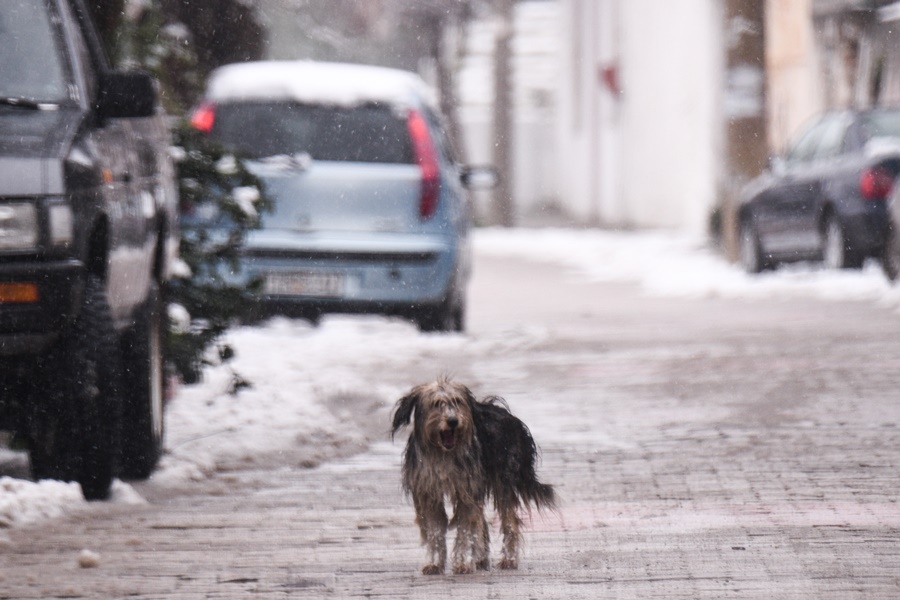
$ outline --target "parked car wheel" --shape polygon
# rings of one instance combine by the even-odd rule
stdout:
[[[103,284],[99,278],[92,276],[87,279],[81,312],[72,325],[63,335],[42,365],[42,379],[47,382],[44,398],[36,398],[29,428],[31,469],[36,480],[50,478],[79,482],[86,500],[102,500],[109,496],[117,462],[121,413],[119,390],[119,357],[115,331]]]
[[[882,254],[881,259],[882,268],[887,278],[892,282],[897,280],[900,275],[900,237],[892,228],[888,234]]]
[[[455,293],[451,293],[439,305],[422,309],[416,321],[421,332],[463,332],[465,328],[465,301]]]
[[[823,230],[823,261],[826,267],[832,269],[838,269],[859,268],[863,261],[862,257],[848,249],[846,238],[843,227],[835,215],[828,215]]]
[[[759,238],[751,219],[747,219],[743,221],[740,228],[739,245],[739,259],[745,271],[750,274],[758,274],[766,268],[766,262],[763,255]]]
[[[123,382],[128,393],[123,399],[122,442],[121,475],[126,478],[146,479],[153,471],[162,453],[164,430],[163,410],[164,406],[164,361],[162,349],[162,302],[158,287],[154,284],[142,309],[138,312],[136,324],[123,338]]]

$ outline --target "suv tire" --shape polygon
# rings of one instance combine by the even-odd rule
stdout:
[[[29,423],[30,455],[32,473],[35,479],[51,478],[79,482],[86,500],[102,500],[108,498],[115,473],[118,455],[121,406],[119,391],[119,360],[113,323],[102,280],[95,276],[87,276],[81,310],[74,322],[64,332],[47,357],[42,361],[40,379],[45,382],[44,394],[36,394],[31,403],[32,413]]]
[[[144,305],[137,313],[135,326],[125,334],[122,341],[123,369],[123,383],[128,393],[123,399],[121,474],[125,479],[146,479],[151,475],[162,453],[164,430],[163,414],[165,391],[164,385],[163,332],[162,302],[158,286],[155,282]]]

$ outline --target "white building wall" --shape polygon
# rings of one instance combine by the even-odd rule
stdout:
[[[825,90],[822,84],[820,66],[824,65],[825,57],[820,56],[815,43],[813,26],[812,0],[767,0],[766,13],[766,46],[768,125],[769,147],[776,153],[783,152],[791,139],[797,135],[799,129],[813,116],[825,109]],[[822,32],[825,36],[830,32]]]
[[[563,0],[562,7],[561,85],[559,89],[558,156],[561,204],[574,219],[589,224],[616,221],[622,217],[619,188],[620,142],[619,97],[601,82],[600,74],[603,68],[615,69],[618,61],[619,21],[617,3],[588,0]]]
[[[624,93],[622,115],[623,141],[623,200],[627,209],[628,220],[638,225],[703,229],[716,198],[721,122],[719,103],[722,86],[722,48],[719,34],[721,20],[716,0],[629,0],[622,3],[623,19],[622,67]]]
[[[558,2],[547,0],[517,3],[514,13],[514,34],[512,39],[513,175],[512,188],[517,220],[526,220],[548,207],[559,204],[559,192],[556,131],[559,83],[560,9]],[[467,45],[459,75],[459,118],[462,131],[464,159],[473,164],[490,164],[493,159],[494,146],[493,127],[493,56],[498,23],[491,12],[486,12],[481,18],[472,22],[467,33]],[[491,193],[477,193],[476,208],[480,221],[489,221]]]
[[[564,203],[577,218],[586,222],[619,227],[660,227],[702,230],[715,203],[721,164],[721,130],[722,48],[720,3],[716,0],[563,0],[564,60],[559,129],[561,189]],[[621,93],[614,95],[602,76],[605,69],[617,66]]]

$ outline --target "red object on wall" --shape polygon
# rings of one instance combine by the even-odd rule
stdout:
[[[617,97],[621,95],[622,91],[620,85],[618,63],[612,63],[600,68],[599,73],[599,78],[613,96]]]

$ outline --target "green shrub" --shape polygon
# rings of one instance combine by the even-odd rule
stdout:
[[[186,310],[191,323],[169,328],[168,358],[185,383],[198,381],[208,350],[241,315],[246,314],[255,301],[261,285],[257,279],[245,287],[230,283],[228,275],[238,268],[239,251],[248,231],[259,226],[259,214],[270,207],[261,181],[247,170],[240,159],[212,142],[185,122],[174,129],[173,136],[176,149],[181,213],[187,215],[199,210],[213,211],[225,216],[214,227],[202,222],[182,228],[180,245],[181,273],[169,283],[167,298],[169,303]],[[232,353],[227,347],[219,347],[219,358],[227,360]]]

